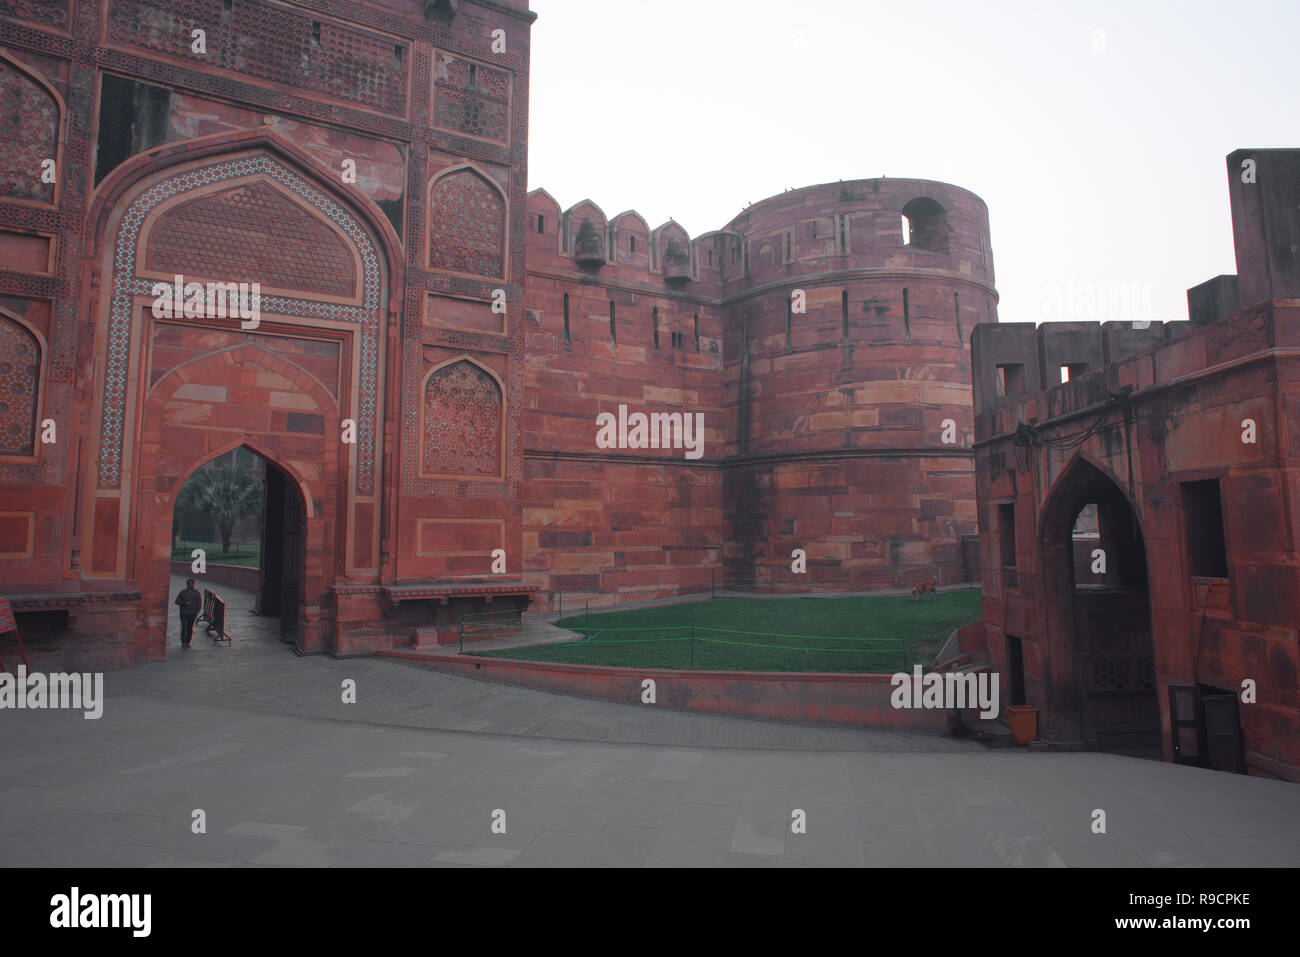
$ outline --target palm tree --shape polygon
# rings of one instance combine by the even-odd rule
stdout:
[[[262,508],[262,482],[250,462],[240,462],[238,456],[232,456],[231,464],[219,464],[220,460],[198,470],[183,487],[177,498],[178,509],[183,505],[209,512],[217,524],[221,537],[223,555],[228,553],[235,524],[242,518],[259,514]]]
[[[200,501],[198,493],[199,485],[191,479],[185,483],[175,501],[173,511],[173,549],[177,546],[185,517],[196,511],[203,511],[204,507]]]

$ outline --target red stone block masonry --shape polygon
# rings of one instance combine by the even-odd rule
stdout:
[[[268,461],[259,609],[281,616],[284,637],[303,651],[359,655],[435,634],[467,612],[592,599],[595,604],[699,592],[715,577],[775,588],[803,587],[790,573],[791,551],[806,550],[809,582],[861,589],[964,578],[960,539],[975,528],[969,333],[997,316],[986,207],[974,194],[944,184],[880,178],[796,189],[753,205],[721,230],[692,239],[673,221],[653,229],[634,211],[609,217],[589,200],[563,211],[543,190],[525,195],[531,21],[525,0],[394,0],[340,4],[267,0],[25,0],[0,12],[0,91],[6,125],[0,183],[0,592],[11,597],[36,655],[53,667],[107,669],[164,656],[173,505],[195,468],[243,445]],[[675,449],[600,449],[595,440],[598,414],[631,411],[704,415],[703,445],[697,458]],[[260,284],[259,320],[154,311],[152,288],[179,282]]]
[[[1003,700],[1039,708],[1039,734],[1055,745],[1142,751],[1157,747],[1165,759],[1300,781],[1300,653],[1296,650],[1300,616],[1300,402],[1300,150],[1238,150],[1227,158],[1238,276],[1221,276],[1188,291],[1190,321],[1138,328],[1132,323],[1018,323],[976,328],[973,337],[976,456],[987,654],[1004,679]],[[1074,534],[1085,507],[1095,507],[1099,537]]]

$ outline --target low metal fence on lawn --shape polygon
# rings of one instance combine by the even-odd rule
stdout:
[[[549,644],[535,651],[549,660],[595,663],[586,652],[600,649],[625,649],[630,655],[593,657],[638,659],[629,666],[673,668],[691,670],[760,670],[889,673],[909,667],[907,639],[901,638],[801,635],[769,633],[694,625],[615,628],[584,625],[571,629],[585,635],[583,641]],[[616,661],[607,660],[599,662],[614,665]]]
[[[473,641],[516,636],[522,632],[522,609],[512,609],[503,611],[467,614],[462,617],[460,623],[460,643],[459,650],[463,652],[466,637]]]

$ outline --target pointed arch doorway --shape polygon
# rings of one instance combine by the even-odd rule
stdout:
[[[1048,647],[1048,721],[1053,739],[1080,741],[1089,748],[1159,759],[1161,734],[1145,542],[1136,511],[1120,484],[1106,471],[1080,455],[1066,467],[1044,510],[1041,526]]]
[[[301,647],[307,528],[305,503],[300,487],[284,468],[246,444],[198,465],[183,482],[173,502],[173,529],[182,537],[179,554],[194,558],[183,537],[200,529],[200,538],[209,544],[204,555],[207,574],[188,572],[200,590],[209,589],[221,595],[230,609],[279,620],[274,632],[280,640]],[[252,544],[256,544],[256,564],[250,567],[245,561]],[[234,538],[234,555],[224,548]],[[238,555],[242,544],[245,556]]]

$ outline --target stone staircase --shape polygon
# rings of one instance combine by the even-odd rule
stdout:
[[[972,647],[969,634],[964,642],[961,629],[955,629],[931,665],[931,670],[937,673],[971,674],[992,673],[989,661],[984,651]],[[956,709],[958,734],[971,738],[989,747],[1017,748],[1012,740],[1003,709],[1000,704],[998,718],[981,718],[979,708]]]

